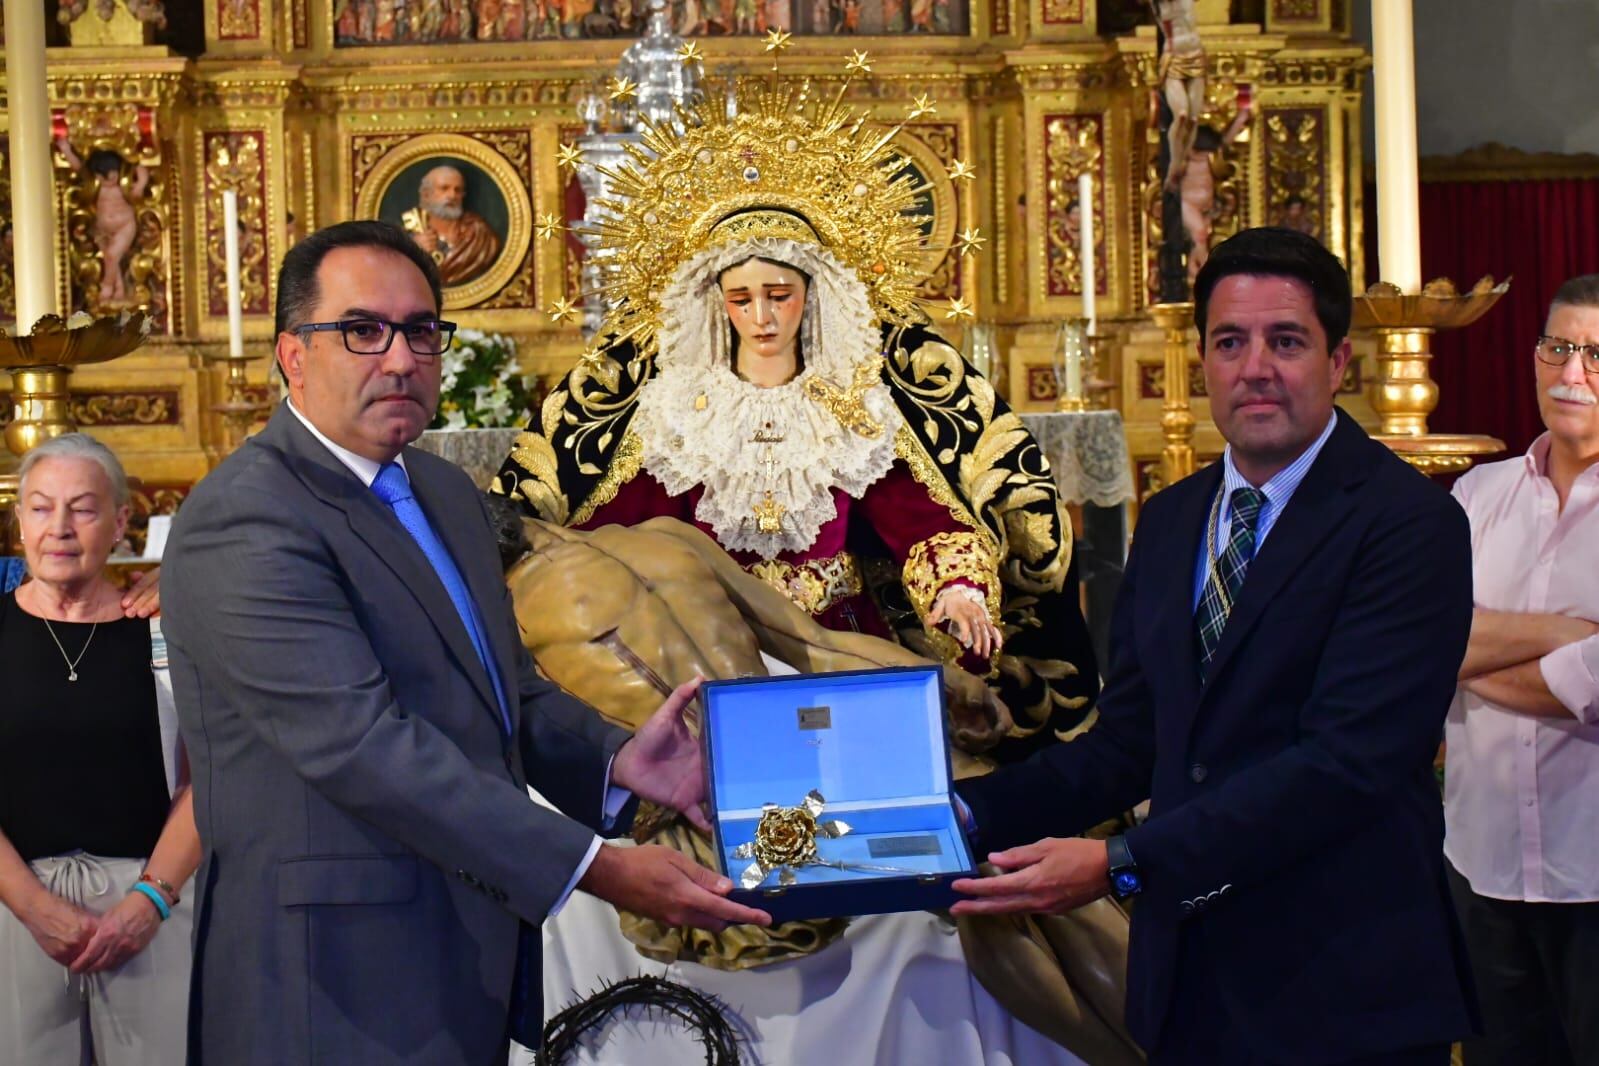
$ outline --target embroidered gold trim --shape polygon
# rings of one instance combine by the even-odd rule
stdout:
[[[831,557],[807,560],[796,565],[779,560],[760,561],[748,568],[751,573],[787,596],[802,609],[813,615],[821,614],[843,600],[862,593],[864,586],[862,575],[852,553],[844,552]]]
[[[981,527],[971,513],[955,494],[940,470],[907,423],[902,426],[894,439],[896,456],[907,464],[914,479],[925,488],[936,502],[946,507],[957,521],[975,530]]]
[[[989,616],[997,624],[1000,618],[1001,586],[994,542],[985,532],[948,531],[939,533],[915,544],[909,552],[903,571],[904,587],[918,616],[925,621],[939,592],[952,583],[963,579],[983,592]]]
[[[572,516],[569,525],[579,525],[587,521],[597,509],[613,501],[622,486],[633,479],[642,468],[643,448],[641,438],[629,432],[624,434],[605,473],[588,497]]]

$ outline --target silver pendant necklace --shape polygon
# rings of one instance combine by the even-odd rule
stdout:
[[[78,678],[76,667],[86,653],[98,627],[98,621],[93,624],[89,635],[76,658],[70,658],[65,651],[64,647],[54,631],[48,619],[43,619],[48,630],[69,670],[68,677],[69,682],[75,682]]]

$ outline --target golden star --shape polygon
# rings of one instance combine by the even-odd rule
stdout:
[[[870,74],[871,69],[868,53],[864,51],[853,51],[846,65],[846,73]]]
[[[636,100],[638,85],[628,77],[610,79],[610,100],[617,102],[631,102]]]
[[[955,244],[956,249],[963,255],[968,255],[978,251],[987,239],[980,234],[980,230],[975,227],[970,227],[958,234]]]
[[[558,154],[558,167],[565,169],[575,170],[583,163],[583,152],[574,145],[564,144],[559,147]]]
[[[571,300],[564,298],[559,298],[546,311],[553,321],[560,323],[576,319],[580,311]]]
[[[703,62],[704,54],[696,41],[687,41],[676,53],[682,63],[689,64]]]
[[[541,240],[548,240],[553,238],[557,235],[566,231],[566,227],[560,217],[552,212],[541,215],[536,226],[537,237]]]
[[[949,176],[952,181],[963,180],[974,180],[976,176],[975,171],[971,164],[963,160],[956,160],[949,169]]]
[[[974,318],[974,309],[961,298],[950,298],[944,317],[949,320],[970,319]]]
[[[924,93],[914,97],[908,113],[908,120],[914,120],[924,115],[936,114],[937,110],[929,94]]]
[[[771,29],[765,39],[764,51],[776,53],[783,51],[790,46],[791,33],[777,29]]]

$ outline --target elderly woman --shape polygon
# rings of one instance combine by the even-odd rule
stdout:
[[[22,1066],[86,1062],[107,1066],[178,1063],[184,1061],[191,910],[179,899],[201,856],[186,768],[178,742],[159,623],[124,616],[123,595],[104,573],[108,554],[124,533],[129,513],[126,477],[112,452],[84,434],[68,434],[35,447],[22,462],[17,517],[31,580],[0,600],[0,672],[9,686],[0,716],[0,976],[0,1062]]]

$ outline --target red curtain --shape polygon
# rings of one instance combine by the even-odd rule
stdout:
[[[1510,454],[1520,454],[1543,429],[1538,414],[1532,349],[1543,327],[1549,299],[1562,282],[1576,275],[1599,272],[1599,179],[1566,179],[1530,181],[1423,182],[1420,192],[1423,278],[1447,277],[1465,290],[1485,274],[1512,279],[1509,292],[1475,325],[1434,336],[1432,374],[1442,393],[1428,427],[1435,432],[1484,433],[1505,441]],[[1367,186],[1367,279],[1381,279],[1375,244],[1375,191]]]

